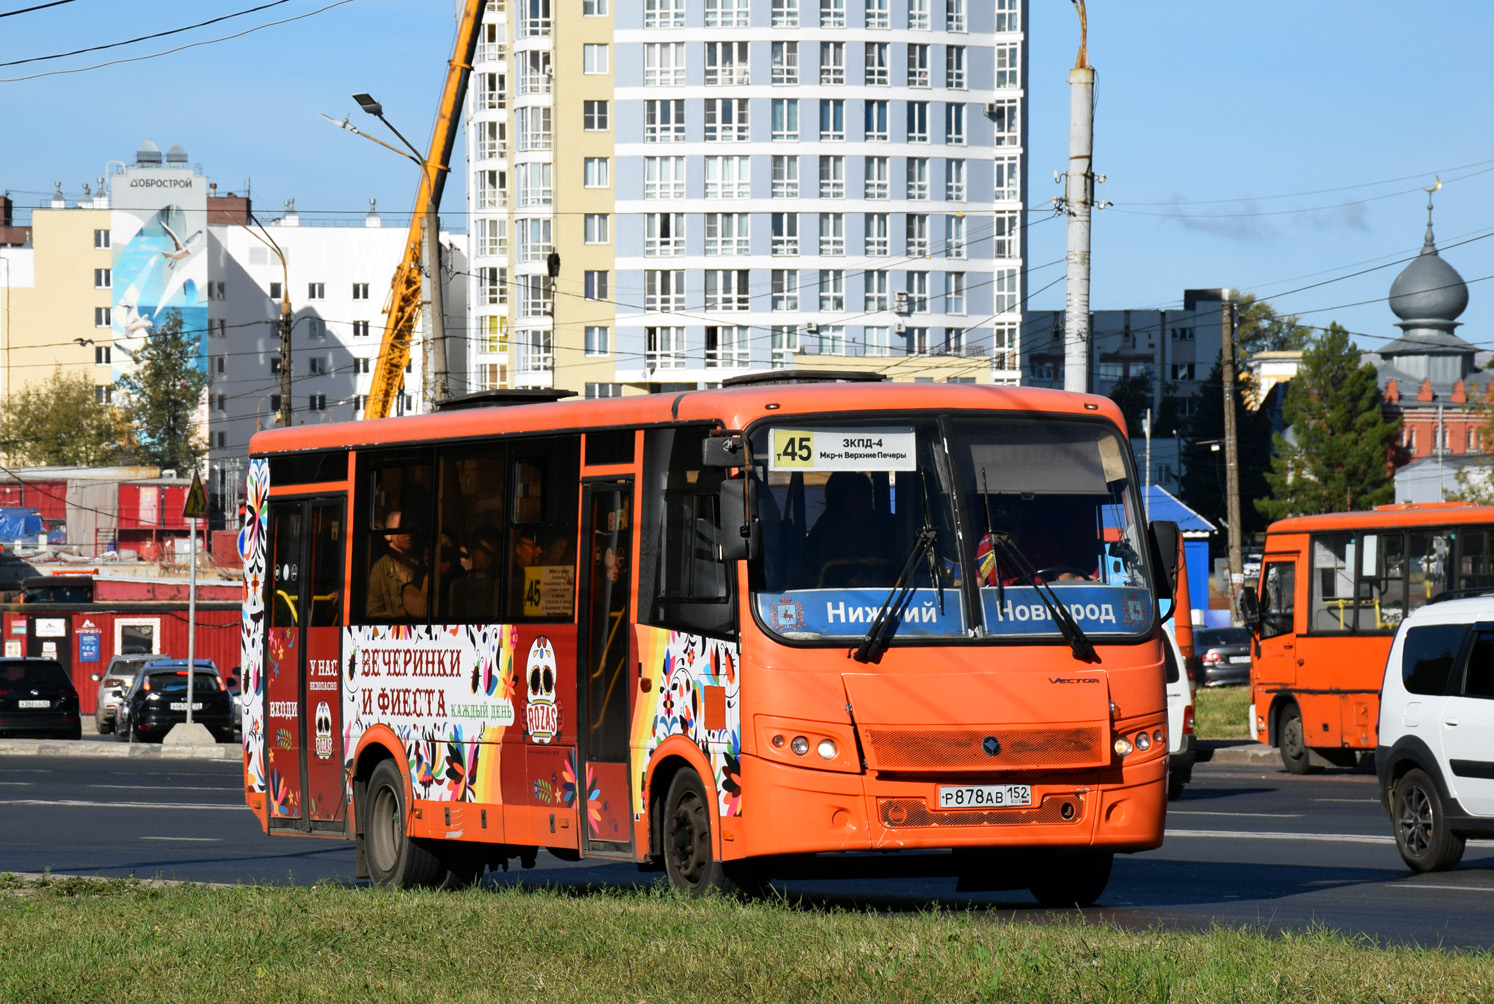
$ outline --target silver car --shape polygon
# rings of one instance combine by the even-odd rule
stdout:
[[[99,734],[108,734],[115,731],[119,709],[122,703],[124,694],[132,684],[144,664],[162,656],[150,654],[114,655],[99,680],[95,713],[96,727]]]

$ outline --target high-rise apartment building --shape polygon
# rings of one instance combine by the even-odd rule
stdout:
[[[597,396],[706,384],[746,371],[788,366],[881,370],[896,379],[1017,383],[1024,272],[1022,180],[1025,176],[1026,0],[587,0],[573,6],[547,0],[493,0],[487,6],[467,99],[472,387],[562,387]]]

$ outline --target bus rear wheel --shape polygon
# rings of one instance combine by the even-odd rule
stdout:
[[[1289,773],[1302,775],[1314,772],[1317,768],[1312,764],[1310,752],[1305,742],[1305,735],[1300,709],[1293,705],[1284,711],[1281,721],[1279,747],[1284,766]]]
[[[712,891],[733,895],[749,893],[754,883],[748,879],[749,865],[717,861],[714,857],[711,821],[714,815],[706,790],[698,774],[692,768],[683,768],[673,777],[666,796],[662,838],[665,870],[672,886],[692,897],[700,897]]]
[[[421,842],[408,836],[407,827],[408,814],[407,795],[402,776],[393,761],[386,760],[376,766],[367,785],[367,811],[362,834],[371,881],[376,885],[408,888],[432,885],[444,879],[445,871],[441,860]]]
[[[1113,851],[1088,851],[1078,855],[1053,855],[1037,865],[1041,878],[1028,888],[1043,906],[1058,908],[1089,906],[1099,899],[1108,884],[1113,864]]]

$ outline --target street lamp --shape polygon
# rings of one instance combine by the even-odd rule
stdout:
[[[289,295],[288,268],[283,252],[260,221],[254,215],[251,208],[246,211],[250,220],[259,228],[259,233],[244,224],[240,224],[249,234],[274,251],[282,266],[281,298],[279,323],[280,357],[280,384],[281,404],[279,415],[281,428],[290,428],[292,421],[291,388],[291,345],[293,321]],[[256,424],[258,427],[258,412],[256,408]]]

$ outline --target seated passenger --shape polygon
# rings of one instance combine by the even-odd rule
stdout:
[[[473,531],[472,544],[468,550],[470,566],[464,575],[451,584],[451,607],[453,617],[459,621],[485,621],[494,619],[497,614],[497,570],[500,535],[496,527],[484,522]]]
[[[406,532],[385,535],[387,551],[370,567],[367,585],[365,611],[368,618],[389,619],[424,615],[423,584],[426,576],[424,557],[417,545],[414,534]],[[401,529],[403,514],[396,510],[388,514],[385,529]]]
[[[857,472],[836,472],[830,476],[825,485],[826,508],[807,535],[804,565],[806,584],[811,587],[859,587],[892,585],[903,556],[896,553],[892,521],[874,508],[874,487],[868,475]]]

